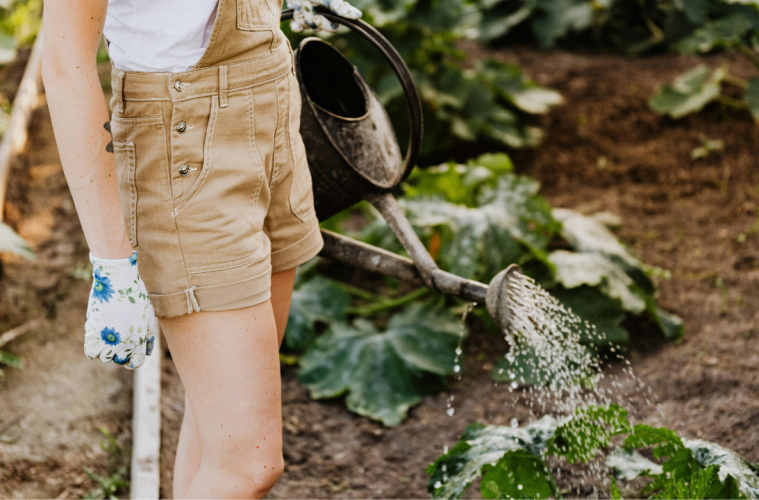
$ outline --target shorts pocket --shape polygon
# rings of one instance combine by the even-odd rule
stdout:
[[[132,247],[137,246],[137,197],[136,174],[136,159],[135,144],[132,142],[113,142],[113,146],[116,164],[116,171],[118,187],[122,210],[130,243]]]
[[[288,73],[289,85],[289,104],[290,109],[288,133],[289,137],[290,155],[292,159],[292,181],[289,193],[290,210],[302,221],[306,221],[315,215],[312,180],[306,156],[305,147],[299,131],[301,108],[302,104],[299,86],[293,75]]]
[[[237,4],[237,28],[246,31],[271,31],[277,18],[277,12],[280,6],[273,0],[236,0]]]
[[[145,207],[144,188],[152,183],[153,176],[165,165],[165,153],[163,123],[161,116],[122,116],[114,113],[110,122],[113,141],[117,180],[122,210],[130,242],[133,247],[137,247],[141,221],[139,214]],[[128,111],[133,110],[127,105]]]
[[[253,140],[253,102],[249,91],[229,93],[229,106],[220,109],[218,96],[212,96],[210,114],[203,147],[203,164],[200,174],[191,189],[175,202],[173,213],[187,272],[193,274],[228,269],[252,263],[263,257],[261,250],[263,222],[267,210],[269,192],[265,182],[264,170]]]

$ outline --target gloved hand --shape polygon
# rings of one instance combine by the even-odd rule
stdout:
[[[85,353],[89,359],[99,358],[103,362],[112,361],[129,369],[141,367],[147,355],[152,353],[155,337],[159,332],[152,305],[143,282],[138,274],[137,261],[137,251],[131,257],[120,259],[102,259],[89,254],[90,260],[93,265],[93,281],[88,304],[84,348]]]
[[[287,0],[287,6],[294,9],[293,19],[290,22],[290,27],[293,32],[301,32],[308,28],[318,31],[334,32],[338,30],[339,25],[330,21],[322,15],[316,13],[314,9],[314,5],[322,5],[327,7],[334,13],[342,17],[350,19],[357,19],[361,17],[362,13],[361,11],[344,0]]]

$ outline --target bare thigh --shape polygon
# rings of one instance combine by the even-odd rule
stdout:
[[[249,477],[253,484],[265,484],[282,469],[281,414],[281,396],[277,330],[271,302],[267,301],[251,307],[220,312],[200,312],[173,318],[161,318],[160,323],[191,405],[201,449],[201,467],[237,477]],[[248,489],[253,486],[243,484],[234,488]]]
[[[191,404],[186,395],[185,400],[185,410],[175,464],[174,475],[174,493],[177,498],[183,498],[200,466],[201,456],[200,440]],[[281,344],[287,321],[296,269],[292,268],[287,270],[271,274],[271,301],[276,324],[279,344]]]

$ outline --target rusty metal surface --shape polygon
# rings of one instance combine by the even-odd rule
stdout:
[[[313,181],[315,206],[318,219],[322,221],[363,199],[369,194],[385,192],[398,184],[409,175],[415,164],[421,141],[423,126],[421,102],[418,91],[402,58],[391,44],[375,29],[363,21],[345,19],[332,13],[327,8],[317,7],[316,11],[336,23],[345,25],[368,40],[380,53],[390,65],[397,76],[406,96],[409,113],[409,145],[403,163],[393,129],[386,112],[373,91],[355,71],[356,78],[369,103],[369,112],[364,120],[341,120],[331,113],[326,113],[309,98],[300,68],[301,46],[295,52],[295,67],[302,99],[301,124],[300,130],[305,146]],[[292,8],[282,12],[282,21],[292,19]],[[313,40],[308,43],[321,43],[332,46],[322,40]]]
[[[401,153],[388,115],[374,92],[364,81],[356,71],[356,83],[361,86],[367,96],[368,111],[367,116],[359,120],[349,121],[342,120],[325,112],[318,106],[314,106],[315,114],[338,150],[342,153],[350,166],[377,187],[389,189],[400,183],[403,172]]]

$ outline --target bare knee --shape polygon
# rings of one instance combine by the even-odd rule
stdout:
[[[249,469],[250,476],[253,480],[253,498],[261,498],[268,494],[284,472],[284,461],[281,455],[273,459],[264,464],[260,462],[252,464],[252,470]]]
[[[258,456],[254,457],[239,456],[234,462],[224,459],[218,460],[211,457],[202,457],[200,477],[213,477],[216,483],[223,484],[228,498],[248,498],[255,499],[265,497],[280,478],[284,470],[284,461],[281,454],[267,457]]]

